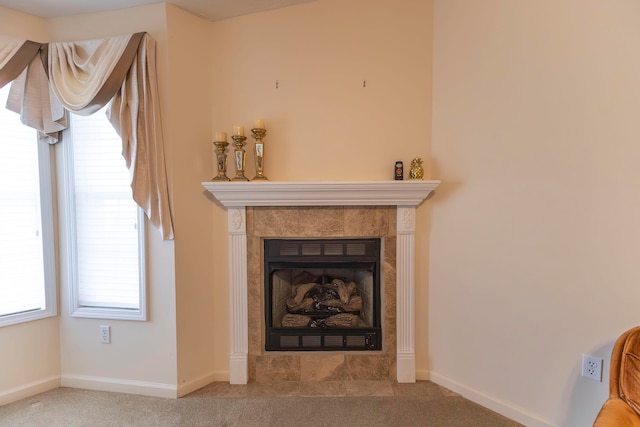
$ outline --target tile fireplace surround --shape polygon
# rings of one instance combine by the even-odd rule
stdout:
[[[229,376],[231,384],[245,384],[249,381],[307,380],[312,381],[343,379],[395,379],[402,383],[415,382],[414,319],[414,254],[415,210],[441,182],[437,181],[369,181],[365,182],[208,182],[201,183],[228,211],[230,311],[230,361]],[[262,239],[266,238],[356,237],[379,237],[383,239],[384,254],[383,267],[383,350],[378,352],[264,352],[264,316],[262,258]]]

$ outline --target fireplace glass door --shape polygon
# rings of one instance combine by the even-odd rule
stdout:
[[[265,292],[266,350],[302,350],[306,351],[323,350],[381,350],[380,293],[380,239],[342,239],[300,240],[266,239],[265,244]]]

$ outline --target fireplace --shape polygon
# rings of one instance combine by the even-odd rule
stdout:
[[[245,384],[250,380],[306,381],[329,380],[334,378],[361,379],[395,378],[401,383],[416,382],[414,339],[414,236],[416,229],[415,210],[441,182],[412,180],[405,181],[339,182],[265,182],[257,184],[250,182],[202,182],[204,186],[227,211],[229,247],[229,294],[230,300],[229,331],[230,335],[229,380],[231,384]],[[264,352],[264,316],[257,313],[263,310],[247,309],[260,304],[264,287],[263,261],[254,262],[264,249],[263,239],[275,237],[290,238],[310,238],[314,236],[337,237],[384,236],[384,298],[386,310],[383,314],[386,335],[380,352]],[[260,209],[260,221],[253,218]],[[372,372],[380,372],[379,376],[372,376]]]
[[[264,239],[265,351],[369,351],[382,349],[381,306],[380,239]]]

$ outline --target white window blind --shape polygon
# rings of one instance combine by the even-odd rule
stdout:
[[[67,160],[67,179],[70,190],[70,213],[73,248],[72,297],[72,308],[75,316],[130,318],[141,320],[134,315],[144,311],[144,225],[141,212],[133,200],[129,180],[129,173],[121,154],[122,146],[121,139],[106,118],[103,110],[90,116],[71,115],[70,138],[64,141]],[[131,311],[131,318],[126,311]]]
[[[43,161],[47,163],[45,168],[39,162],[39,151],[36,131],[21,124],[18,115],[4,108],[9,90],[9,85],[0,88],[0,326],[43,317],[55,314],[55,282],[49,269],[54,268],[52,260],[46,260],[45,256],[54,257],[50,245],[52,241],[44,241],[43,236],[51,237],[53,224],[50,217],[46,218],[45,225],[51,229],[43,230],[40,182],[41,170],[45,182],[50,181],[47,153],[48,146],[41,150]],[[47,216],[51,216],[50,204],[46,210]],[[50,191],[50,182],[44,188]]]

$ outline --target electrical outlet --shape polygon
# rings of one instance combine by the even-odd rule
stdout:
[[[110,326],[106,325],[100,325],[100,329],[99,338],[100,343],[109,344],[110,344],[111,340],[111,335]]]
[[[582,357],[582,371],[581,375],[586,378],[600,382],[602,382],[602,370],[603,360],[594,356],[590,356],[583,354]]]

